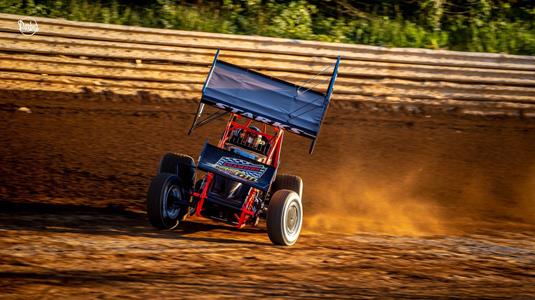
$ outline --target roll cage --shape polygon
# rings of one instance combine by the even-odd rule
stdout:
[[[264,124],[263,129],[258,131],[251,128],[252,120],[240,116],[235,114],[231,114],[224,132],[216,147],[225,150],[231,147],[238,147],[244,150],[253,152],[257,154],[261,157],[260,163],[271,167],[276,170],[280,161],[280,153],[284,135],[284,131],[277,127],[271,126]],[[265,196],[276,172],[273,172],[273,176],[269,180],[267,188],[259,188],[246,181],[240,181],[239,178],[229,178],[251,187],[240,208],[239,213],[234,215],[237,227],[241,228],[258,213],[258,209],[253,206],[255,198],[261,194]],[[201,154],[199,170],[207,171],[201,191],[193,191],[191,195],[198,200],[196,207],[195,215],[200,216],[206,200],[209,196],[209,192],[215,176],[219,175],[224,176],[228,175],[213,171],[202,167],[203,154]],[[253,147],[247,140],[238,138],[234,134],[238,129],[246,135],[257,136],[262,136],[267,143],[261,147]],[[223,202],[218,204],[226,205]],[[271,129],[271,134],[268,130]],[[238,121],[245,121],[241,123]]]

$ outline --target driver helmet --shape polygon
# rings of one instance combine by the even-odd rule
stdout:
[[[265,144],[265,142],[262,135],[260,134],[251,134],[253,135],[249,136],[247,141],[248,143],[249,144],[256,148]],[[254,126],[250,126],[249,128],[254,130],[257,132],[262,132],[258,127]]]

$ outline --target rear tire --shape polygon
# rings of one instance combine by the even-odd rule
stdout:
[[[147,212],[150,223],[155,227],[159,229],[172,229],[176,227],[180,221],[184,220],[187,215],[190,207],[184,203],[188,203],[189,192],[182,187],[180,180],[176,175],[166,173],[162,173],[155,176],[152,180],[148,191],[147,200]]]
[[[298,197],[302,197],[303,189],[303,183],[302,179],[298,176],[285,174],[280,174],[282,175],[277,175],[276,178],[271,187],[271,191],[272,195],[278,191],[281,190],[285,189],[290,190],[295,192],[300,196]]]
[[[268,235],[271,241],[276,245],[291,246],[297,241],[301,230],[303,219],[303,211],[300,197],[296,192],[284,189],[275,192],[271,198],[268,209],[266,222],[267,226]]]
[[[175,153],[166,153],[162,158],[160,162],[158,170],[158,174],[167,173],[177,175],[185,186],[183,187],[189,189],[193,188],[194,179],[195,173],[195,162],[193,158],[187,155]]]

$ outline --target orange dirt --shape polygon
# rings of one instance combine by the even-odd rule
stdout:
[[[144,214],[145,193],[161,155],[167,151],[181,152],[197,157],[205,139],[216,140],[224,125],[224,119],[199,129],[191,137],[185,134],[193,116],[195,103],[150,101],[143,103],[105,97],[101,101],[32,99],[12,99],[4,96],[0,103],[0,298],[153,298],[160,297],[187,298],[241,298],[257,296],[299,298],[379,298],[390,297],[535,298],[535,122],[516,118],[449,117],[442,115],[416,116],[382,113],[372,114],[349,108],[335,107],[329,110],[315,153],[309,157],[307,140],[287,134],[283,151],[281,172],[302,175],[305,185],[305,227],[301,238],[293,248],[272,247],[263,227],[238,230],[204,220],[195,220],[174,231],[157,231],[149,226]],[[32,113],[17,111],[19,106],[29,107]]]

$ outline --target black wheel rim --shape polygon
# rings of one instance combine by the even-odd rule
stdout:
[[[169,185],[165,190],[163,197],[162,210],[162,215],[170,219],[177,219],[179,215],[180,211],[180,207],[179,203],[182,197],[181,189],[176,185]]]

